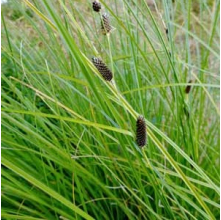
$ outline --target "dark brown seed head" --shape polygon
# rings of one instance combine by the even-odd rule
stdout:
[[[169,42],[169,31],[167,27],[165,30],[165,32],[168,40]]]
[[[136,123],[136,142],[138,146],[142,148],[143,147],[146,145],[147,137],[146,130],[146,126],[145,121],[143,116],[139,116]]]
[[[113,79],[113,75],[112,73],[108,68],[103,62],[101,59],[94,57],[93,56],[92,61],[94,65],[98,70],[103,77],[106,81],[111,81],[112,77]]]
[[[112,27],[111,27],[109,18],[108,14],[104,13],[103,15],[102,13],[101,29],[103,33],[104,34],[105,34],[109,33],[112,29]]]
[[[99,12],[101,8],[101,6],[100,2],[96,1],[93,1],[92,5],[93,9],[95,12]]]
[[[189,94],[189,93],[191,89],[191,85],[187,85],[185,89],[185,93],[188,94]],[[192,83],[192,80],[189,80],[188,84],[189,82],[189,84]]]

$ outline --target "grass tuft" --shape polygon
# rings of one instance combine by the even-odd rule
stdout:
[[[219,29],[218,25],[220,1],[136,1],[82,1],[60,0],[53,1],[43,0],[22,1],[12,0],[7,4],[2,5],[2,187],[2,219],[114,219],[118,220],[125,219],[188,219],[205,220],[218,219],[220,215],[220,175],[219,146],[220,142],[219,79]]]

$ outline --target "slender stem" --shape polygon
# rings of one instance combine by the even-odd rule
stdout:
[[[158,15],[161,19],[163,25],[165,29],[167,28],[162,16],[162,15],[159,11],[156,3],[155,0],[153,0],[154,6],[156,11]]]
[[[114,72],[113,59],[111,49],[110,36],[109,32],[108,34],[107,32],[107,37],[109,50],[109,54],[111,63],[111,70],[113,74],[113,79],[114,77]]]
[[[145,151],[145,147],[143,147],[142,150],[143,155],[148,167],[152,169],[151,165],[148,158],[147,157]]]

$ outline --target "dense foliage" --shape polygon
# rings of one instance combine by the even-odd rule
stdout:
[[[100,5],[91,1],[53,0],[25,0],[21,1],[11,0],[8,4],[2,5],[2,219],[125,219],[194,219],[198,220],[219,219],[219,178],[219,67],[219,0],[209,1],[203,0],[193,1],[189,0],[173,1],[120,0],[110,1],[100,0]]]

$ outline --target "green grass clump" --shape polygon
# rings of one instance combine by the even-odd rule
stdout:
[[[164,1],[160,3],[152,1],[151,7],[146,0],[135,1],[131,0],[109,1],[100,0],[101,9],[94,11],[92,1],[71,1],[25,0],[20,3],[16,0],[12,0],[2,8],[2,214],[3,219],[150,219],[191,219],[202,220],[219,218],[220,179],[219,168],[219,79],[219,67],[219,1],[199,1],[196,11],[193,1]],[[10,7],[19,12],[19,19],[12,19]],[[104,12],[109,15],[108,20],[102,21]],[[143,115],[141,128],[136,124]]]

